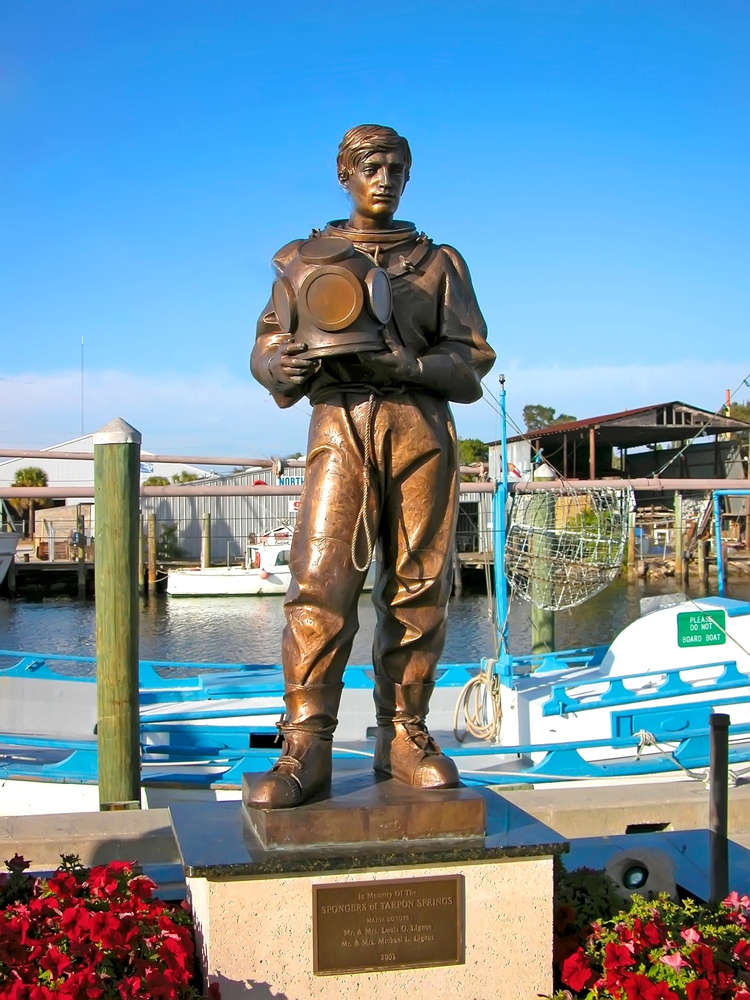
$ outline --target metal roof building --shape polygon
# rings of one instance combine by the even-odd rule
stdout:
[[[723,441],[718,437],[735,431],[750,434],[750,423],[701,409],[679,401],[671,401],[546,427],[509,438],[508,460],[522,475],[530,471],[533,455],[541,449],[545,460],[565,479],[600,479],[614,477],[650,476],[656,474],[676,452],[655,447],[670,442],[682,444],[699,434],[699,440],[662,474],[667,478],[698,478],[697,466],[701,467],[701,475],[719,478],[726,478],[730,473],[727,463],[732,466],[731,475],[744,477],[746,471],[738,471],[739,449],[737,441]],[[500,442],[491,442],[490,447],[490,475],[500,476]]]

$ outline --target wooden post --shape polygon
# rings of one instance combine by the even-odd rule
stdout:
[[[145,591],[144,553],[144,540],[143,519],[142,512],[139,512],[138,549],[138,586],[139,594],[143,595]]]
[[[462,569],[458,551],[455,547],[454,549],[453,580],[453,595],[459,598],[461,597],[463,588],[462,583]]]
[[[630,510],[628,518],[628,543],[627,566],[627,577],[629,582],[634,582],[637,577],[636,543],[635,545],[636,533],[636,510]]]
[[[150,596],[156,593],[156,584],[157,570],[156,566],[157,552],[157,535],[156,516],[155,512],[149,512],[147,519],[147,547],[148,569],[148,592]]]
[[[589,430],[589,476],[590,480],[596,480],[596,466],[595,443],[595,428],[591,427]]]
[[[138,527],[141,434],[118,417],[94,435],[94,484],[96,512],[96,621],[99,790],[100,808],[104,810],[126,803],[138,808],[140,801],[139,689],[138,658],[139,636],[139,610],[137,588]]]
[[[210,567],[211,559],[211,517],[210,512],[204,512],[202,520],[202,533],[201,556],[201,569],[205,569]]]
[[[17,583],[15,559],[15,554],[11,559],[6,578],[7,579],[8,593],[10,598],[16,598],[17,594]]]
[[[709,576],[708,571],[709,567],[708,554],[708,540],[702,538],[698,540],[697,546],[698,580],[699,584],[702,589],[707,590]]]
[[[568,475],[568,442],[567,433],[563,433],[563,478],[567,479]]]
[[[529,517],[534,529],[531,538],[530,552],[531,590],[531,654],[543,654],[553,652],[555,648],[554,621],[554,612],[545,607],[553,602],[551,545],[547,532],[555,528],[556,499],[552,491],[545,490],[534,494],[530,506]],[[551,470],[543,464],[539,469],[535,478],[552,478]]]
[[[79,599],[85,599],[86,595],[86,571],[85,548],[85,519],[79,504],[76,520],[76,526],[77,542],[76,549],[77,571],[77,595]]]
[[[683,537],[682,497],[679,492],[675,492],[674,499],[674,531],[675,577],[680,580],[684,580]]]

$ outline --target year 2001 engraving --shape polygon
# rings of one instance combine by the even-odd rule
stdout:
[[[456,875],[313,886],[313,932],[314,974],[325,975],[459,964],[464,963],[464,877]]]

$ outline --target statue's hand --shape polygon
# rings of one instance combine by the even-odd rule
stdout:
[[[407,382],[420,382],[422,373],[422,366],[417,356],[402,345],[398,345],[382,353],[364,355],[360,357],[361,362],[369,368],[375,376],[391,380]]]
[[[306,344],[296,344],[289,341],[279,345],[274,355],[269,359],[268,370],[275,384],[280,386],[287,385],[302,385],[314,374],[319,370],[321,362],[317,359],[304,359],[297,356],[308,349]]]

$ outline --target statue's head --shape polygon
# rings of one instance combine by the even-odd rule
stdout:
[[[355,126],[345,134],[339,146],[337,161],[338,180],[352,198],[354,213],[374,221],[390,222],[398,207],[402,193],[409,178],[412,159],[409,145],[406,139],[391,128],[372,124]]]

